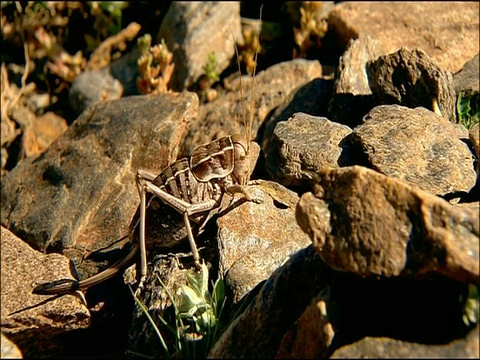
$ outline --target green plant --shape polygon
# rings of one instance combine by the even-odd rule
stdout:
[[[479,317],[479,296],[478,287],[473,284],[468,284],[468,294],[466,298],[462,296],[460,297],[460,301],[463,305],[463,314],[462,319],[464,323],[468,326],[478,323]]]
[[[458,122],[465,126],[468,129],[476,123],[479,123],[480,119],[480,94],[477,93],[468,95],[464,93],[460,93],[457,98],[457,110]]]
[[[163,317],[159,316],[160,321],[175,338],[175,349],[169,348],[165,338],[145,306],[135,295],[132,289],[130,288],[135,301],[154,328],[156,333],[167,356],[179,358],[188,357],[205,358],[219,336],[222,327],[221,318],[226,299],[223,280],[217,279],[213,285],[212,294],[208,288],[208,267],[203,263],[199,273],[190,273],[186,275],[188,285],[181,286],[174,297],[158,276],[158,279],[162,287],[166,292],[171,302],[175,312],[175,324],[168,324]]]
[[[217,66],[216,57],[214,52],[213,52],[209,54],[207,63],[203,68],[205,74],[208,78],[210,82],[210,84],[212,84],[220,80],[218,71]]]

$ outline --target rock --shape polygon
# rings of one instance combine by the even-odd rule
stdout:
[[[78,75],[73,82],[69,92],[69,101],[72,108],[77,116],[90,106],[99,102],[118,99],[122,97],[124,91],[121,83],[112,75],[109,67],[103,67],[105,68],[85,71]]]
[[[368,81],[366,65],[368,61],[376,59],[380,56],[385,54],[385,52],[379,43],[375,40],[367,35],[354,40],[350,40],[344,53],[340,58],[332,96],[329,106],[329,111],[331,118],[352,128],[361,123],[363,117],[374,105],[374,101],[371,89]]]
[[[53,141],[65,131],[68,127],[66,120],[52,112],[47,112],[34,120],[31,125],[25,128],[22,139],[24,153],[27,157],[39,155],[47,149]]]
[[[280,344],[276,357],[283,358],[328,358],[333,352],[333,357],[373,357],[396,357],[401,353],[404,357],[421,356],[441,357],[442,351],[454,357],[462,357],[478,353],[478,327],[464,325],[462,318],[463,308],[459,302],[459,297],[465,294],[467,285],[437,276],[420,278],[407,277],[390,279],[370,277],[364,278],[351,274],[336,273],[331,284],[316,295],[304,312],[284,336]],[[451,309],[447,314],[445,308]]]
[[[329,348],[332,344],[333,340],[335,336],[335,332],[328,318],[326,302],[322,299],[315,298],[293,325],[293,329],[290,329],[283,337],[275,358],[308,358],[327,357]]]
[[[302,112],[314,116],[327,116],[328,112],[328,103],[330,99],[332,89],[333,81],[322,77],[323,78],[316,78],[305,84],[301,84],[297,88],[293,89],[283,102],[276,108],[271,116],[267,116],[262,125],[263,129],[259,129],[257,136],[257,140],[262,146],[263,151],[266,152],[271,137],[276,126],[279,122],[286,121],[297,112]]]
[[[225,277],[226,285],[232,289],[234,303],[238,302],[250,291],[263,281],[269,278],[274,271],[286,262],[291,255],[310,244],[309,237],[304,235],[296,223],[294,212],[298,197],[295,193],[274,182],[256,180],[247,188],[251,197],[260,200],[260,204],[246,202],[240,205],[234,202],[231,211],[227,209],[223,215],[218,218],[219,271],[221,278]],[[239,202],[243,202],[241,196]]]
[[[479,71],[480,63],[480,58],[478,52],[473,58],[466,62],[461,70],[455,74],[453,76],[454,85],[456,94],[465,94],[469,95],[478,94],[480,90],[480,69]]]
[[[97,273],[99,264],[93,261],[79,261],[86,251],[106,247],[127,233],[130,220],[139,202],[135,183],[136,169],[143,168],[158,172],[176,159],[178,146],[186,125],[196,114],[198,107],[198,97],[191,93],[133,97],[97,104],[75,121],[42,156],[34,160],[27,159],[15,167],[3,180],[1,186],[1,223],[40,251],[53,251],[68,253],[77,265],[81,278],[89,266],[93,266],[89,273]]]
[[[99,102],[117,99],[128,96],[140,94],[137,85],[137,79],[140,74],[137,62],[140,56],[140,50],[136,46],[128,53],[116,60],[112,62],[106,67],[100,69],[88,70],[83,72],[76,77],[69,92],[69,101],[72,108],[77,115],[81,114],[87,107]]]
[[[22,353],[16,344],[9,340],[7,336],[2,332],[1,335],[1,358],[5,359],[8,358],[14,358],[19,359],[23,358],[23,354]]]
[[[444,70],[422,50],[417,49],[409,50],[403,47],[395,53],[380,57],[367,63],[369,83],[377,104],[398,104],[412,108],[421,106],[431,110],[455,123],[456,121],[455,110],[456,96],[450,72]]]
[[[393,53],[402,47],[422,49],[439,64],[441,68],[454,73],[460,70],[465,62],[479,52],[479,9],[474,3],[445,2],[441,4],[432,2],[390,3],[375,3],[343,2],[335,5],[328,18],[329,25],[338,37],[338,41],[346,45],[350,39],[361,37],[366,34],[378,40],[387,53]]]
[[[240,4],[232,2],[219,3],[185,2],[174,2],[170,6],[162,22],[157,38],[159,44],[163,38],[169,50],[174,53],[173,60],[175,67],[175,73],[170,84],[174,90],[179,91],[187,88],[194,84],[204,72],[204,66],[208,63],[209,55],[214,52],[219,74],[229,66],[231,60],[235,54],[235,40],[240,41],[243,37],[241,32],[240,15]]]
[[[265,151],[265,162],[266,170],[273,180],[277,181],[285,186],[296,186],[303,185],[308,182],[310,172],[316,172],[325,167],[339,167],[348,162],[348,148],[343,145],[343,141],[352,131],[349,127],[331,121],[326,118],[312,116],[302,113],[296,113],[287,121],[279,122],[276,127]]]
[[[479,330],[478,326],[470,332],[466,338],[457,339],[448,344],[434,345],[419,344],[414,342],[409,342],[381,337],[366,337],[357,342],[343,347],[335,351],[330,358],[408,358],[412,357],[417,358],[479,358]]]
[[[370,167],[388,176],[402,180],[412,185],[441,196],[456,192],[468,192],[475,184],[476,178],[473,166],[472,154],[464,142],[458,139],[456,128],[445,119],[423,108],[410,109],[396,105],[374,107],[365,118],[364,123],[354,129],[351,139],[354,145],[359,147],[366,155]]]
[[[362,276],[375,275],[388,277],[409,274],[421,275],[426,274],[441,274],[457,281],[479,283],[479,209],[473,210],[453,206],[444,200],[419,189],[410,186],[403,182],[363,167],[353,166],[340,169],[326,169],[321,171],[315,180],[314,193],[307,193],[302,196],[297,206],[296,218],[303,230],[309,234],[315,247],[323,261],[336,270],[355,273]]]
[[[252,139],[256,136],[261,124],[276,107],[281,104],[292,90],[322,76],[322,69],[320,63],[315,60],[296,59],[291,61],[276,64],[257,74],[254,83],[253,91],[251,94],[252,78],[248,77],[242,77],[242,87],[245,98],[240,100],[240,77],[225,84],[227,91],[224,95],[209,103],[201,105],[197,119],[190,126],[184,139],[181,152],[182,156],[186,156],[197,146],[222,136],[233,134],[245,134],[246,130],[242,113],[242,107],[244,107],[247,120],[250,119],[250,108],[254,109],[251,127],[252,131]]]
[[[323,264],[311,246],[309,246],[293,255],[283,266],[276,270],[245,309],[230,325],[225,331],[209,353],[208,358],[273,358],[277,352],[278,346],[284,334],[299,317],[315,295],[331,283],[333,271]]]
[[[32,289],[38,284],[58,279],[68,278],[73,279],[69,265],[69,260],[65,256],[57,254],[44,255],[33,249],[8,230],[1,226],[1,275],[2,279],[1,294],[1,316],[2,330],[21,350],[25,357],[35,357],[54,356],[62,353],[65,343],[59,335],[75,330],[88,328],[90,321],[90,314],[84,303],[83,298],[78,294],[46,298],[40,295],[32,295]]]

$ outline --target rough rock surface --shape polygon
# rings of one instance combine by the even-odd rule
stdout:
[[[214,52],[218,70],[220,74],[230,63],[235,54],[235,42],[242,39],[240,20],[240,4],[236,2],[210,2],[173,2],[170,6],[161,25],[157,38],[159,44],[163,38],[167,46],[174,54],[173,61],[175,65],[175,76],[170,84],[174,90],[179,91],[187,88],[196,82],[201,75],[205,72],[203,68],[207,64],[210,53]]]
[[[475,185],[476,177],[473,165],[473,157],[466,144],[458,138],[456,128],[445,119],[423,108],[411,109],[396,105],[384,105],[373,108],[365,118],[364,123],[353,130],[352,141],[364,151],[372,168],[386,175],[403,180],[410,184],[434,194],[441,195],[457,192],[468,192]]]
[[[265,155],[266,169],[272,179],[286,186],[297,186],[309,181],[309,172],[316,172],[325,167],[340,167],[348,163],[348,148],[341,143],[352,131],[348,126],[339,124],[322,117],[317,117],[301,113],[296,113],[287,121],[279,122],[276,126],[272,136],[268,143],[268,148],[264,149]]]
[[[401,3],[397,2],[387,3],[343,2],[335,5],[334,10],[330,12],[328,20],[330,25],[337,35],[340,42],[347,44],[350,39],[360,37],[367,34],[379,41],[387,53],[392,53],[403,47],[422,49],[444,69],[453,73],[461,69],[463,64],[479,52],[479,8],[476,3],[464,2],[444,2],[440,4],[433,2],[417,2]]]
[[[302,229],[309,234],[321,258],[330,266],[338,271],[353,272],[362,276],[372,275],[395,276],[402,274],[425,274],[438,273],[459,281],[479,284],[479,210],[452,206],[444,200],[392,178],[363,167],[354,166],[340,169],[324,169],[316,180],[314,193],[307,193],[302,196],[297,206],[297,220]]]
[[[293,253],[309,245],[310,239],[302,231],[295,221],[295,206],[298,200],[297,194],[274,182],[257,180],[253,182],[248,189],[250,196],[260,201],[260,204],[247,202],[237,207],[233,203],[233,209],[218,218],[219,271],[221,277],[225,277],[226,284],[232,289],[234,303],[240,301],[247,293],[264,280],[268,279],[275,270],[286,262]]]
[[[61,339],[54,336],[70,331],[87,328],[90,323],[90,314],[79,293],[56,298],[32,294],[32,289],[40,283],[66,278],[73,279],[69,265],[69,261],[65,256],[57,254],[44,255],[35,250],[2,226],[1,231],[1,323],[2,331],[14,341],[26,357],[32,357],[53,356],[61,353],[63,345]]]
[[[61,251],[71,249],[71,257],[81,257],[86,251],[100,248],[120,238],[126,233],[132,216],[138,203],[138,194],[135,184],[136,169],[143,168],[158,171],[176,159],[178,146],[187,124],[196,114],[198,107],[198,96],[189,93],[152,96],[130,97],[114,101],[98,104],[82,115],[46,152],[36,159],[27,159],[21,163],[3,179],[1,186],[1,223],[27,241],[36,249]]]
[[[385,53],[379,42],[367,35],[354,40],[350,40],[344,53],[340,58],[331,100],[329,106],[329,114],[331,118],[343,124],[353,127],[361,123],[361,119],[374,105],[372,92],[369,84],[366,65],[368,61],[374,60]]]
[[[455,112],[456,96],[451,73],[444,70],[422,50],[418,49],[411,50],[402,47],[397,52],[380,57],[367,63],[369,84],[377,104],[397,104],[412,108],[423,107],[436,112],[456,123]]]

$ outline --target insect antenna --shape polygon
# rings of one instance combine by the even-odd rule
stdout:
[[[244,120],[245,124],[246,133],[247,149],[247,153],[250,142],[252,139],[253,116],[254,112],[253,107],[254,105],[253,100],[253,96],[255,77],[256,73],[258,53],[260,46],[260,41],[259,39],[262,26],[261,22],[262,20],[262,16],[263,4],[261,4],[259,12],[259,17],[260,25],[257,29],[256,36],[255,35],[256,43],[254,44],[255,48],[254,63],[254,67],[252,75],[252,78],[249,103],[249,113],[248,124],[246,119]],[[241,87],[241,82],[240,85]]]
[[[241,105],[243,123],[245,131],[245,136],[247,144],[247,151],[248,153],[250,142],[252,139],[253,115],[253,108],[254,104],[253,99],[253,94],[256,71],[257,65],[258,51],[260,47],[260,43],[259,38],[261,29],[261,22],[255,35],[256,42],[254,44],[255,49],[254,60],[254,66],[252,74],[252,79],[250,92],[249,107],[249,116],[247,117],[245,106]],[[240,58],[237,45],[235,37],[232,30],[232,36],[233,36],[238,69],[240,77],[239,79],[240,95],[240,102],[244,100],[244,95],[243,91],[241,69]],[[259,17],[260,23],[262,16],[263,3],[260,7],[260,13]]]

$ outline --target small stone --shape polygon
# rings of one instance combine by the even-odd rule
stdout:
[[[279,122],[276,127],[265,151],[265,157],[266,169],[272,179],[286,186],[296,186],[303,185],[309,181],[311,172],[316,172],[325,167],[339,167],[348,162],[348,148],[341,143],[352,131],[349,127],[331,121],[326,118],[313,116],[302,113],[296,113],[287,121]]]
[[[422,50],[418,49],[411,50],[402,47],[398,52],[380,57],[367,63],[369,84],[377,104],[397,104],[412,108],[423,107],[431,110],[455,123],[456,119],[455,112],[456,97],[451,73],[444,70]]]
[[[240,14],[240,4],[235,2],[212,3],[204,2],[172,2],[162,22],[157,38],[157,44],[164,40],[169,50],[173,52],[173,62],[175,66],[175,73],[170,84],[174,90],[180,91],[188,88],[196,82],[201,75],[205,73],[204,67],[208,63],[209,55],[214,52],[219,75],[229,65],[231,60],[235,55],[235,40],[240,41],[243,37],[241,33]]]

